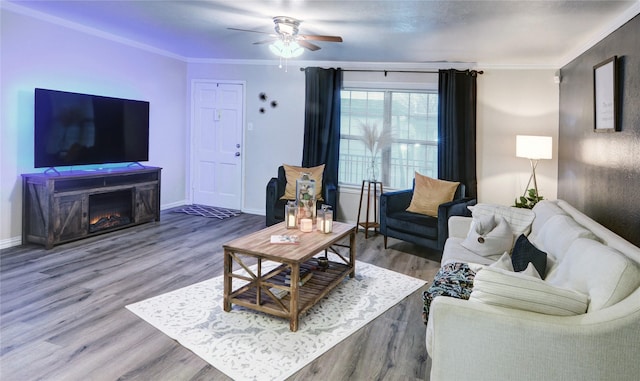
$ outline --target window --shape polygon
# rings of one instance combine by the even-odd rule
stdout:
[[[363,133],[363,125],[374,126],[380,131],[384,130],[390,133],[391,143],[387,148],[378,153],[373,161],[377,180],[382,181],[386,187],[397,189],[411,188],[415,171],[431,177],[437,178],[437,118],[438,100],[436,91],[430,92],[344,89],[341,93],[341,131],[339,169],[339,183],[344,184],[360,185],[363,179],[370,179],[369,168],[373,158],[362,139]]]

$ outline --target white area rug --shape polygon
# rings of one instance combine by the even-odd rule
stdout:
[[[290,332],[288,320],[245,309],[234,305],[232,311],[224,312],[222,308],[223,292],[223,280],[221,276],[127,306],[128,309],[190,350],[219,370],[236,380],[284,380],[412,293],[424,285],[425,281],[361,262],[356,262],[356,278],[348,278],[325,298],[300,318],[299,331]],[[416,311],[417,316],[422,312]]]

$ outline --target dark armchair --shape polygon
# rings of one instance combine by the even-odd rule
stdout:
[[[387,238],[391,237],[441,251],[448,236],[448,218],[454,215],[470,216],[471,212],[467,208],[467,206],[476,204],[476,200],[471,198],[464,198],[465,186],[460,184],[455,193],[453,201],[439,205],[437,218],[430,216],[406,211],[410,204],[413,194],[413,189],[403,190],[383,193],[380,197],[380,233],[384,235],[384,247],[387,248]]]
[[[266,187],[266,225],[270,226],[280,222],[284,221],[284,207],[288,200],[283,200],[279,199],[285,194],[286,179],[284,167],[280,166],[278,169],[278,177],[271,178]],[[337,219],[337,186],[325,180],[327,176],[323,176],[322,193],[323,200],[316,204],[318,209],[322,204],[331,205],[334,215],[334,220]]]

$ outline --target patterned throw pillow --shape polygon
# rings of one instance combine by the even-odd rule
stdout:
[[[475,272],[469,268],[468,264],[464,263],[455,262],[453,263],[448,263],[442,266],[436,275],[432,284],[427,291],[423,291],[423,311],[422,316],[424,324],[427,325],[430,305],[434,298],[438,296],[447,296],[462,299],[469,299],[473,286],[473,280],[475,276]]]

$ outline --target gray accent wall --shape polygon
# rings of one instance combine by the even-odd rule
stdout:
[[[559,128],[558,187],[558,198],[568,202],[614,232],[640,247],[640,14],[631,20],[561,69]],[[618,56],[620,110],[619,115],[621,128],[619,132],[594,132],[593,75],[593,66],[613,56]]]

